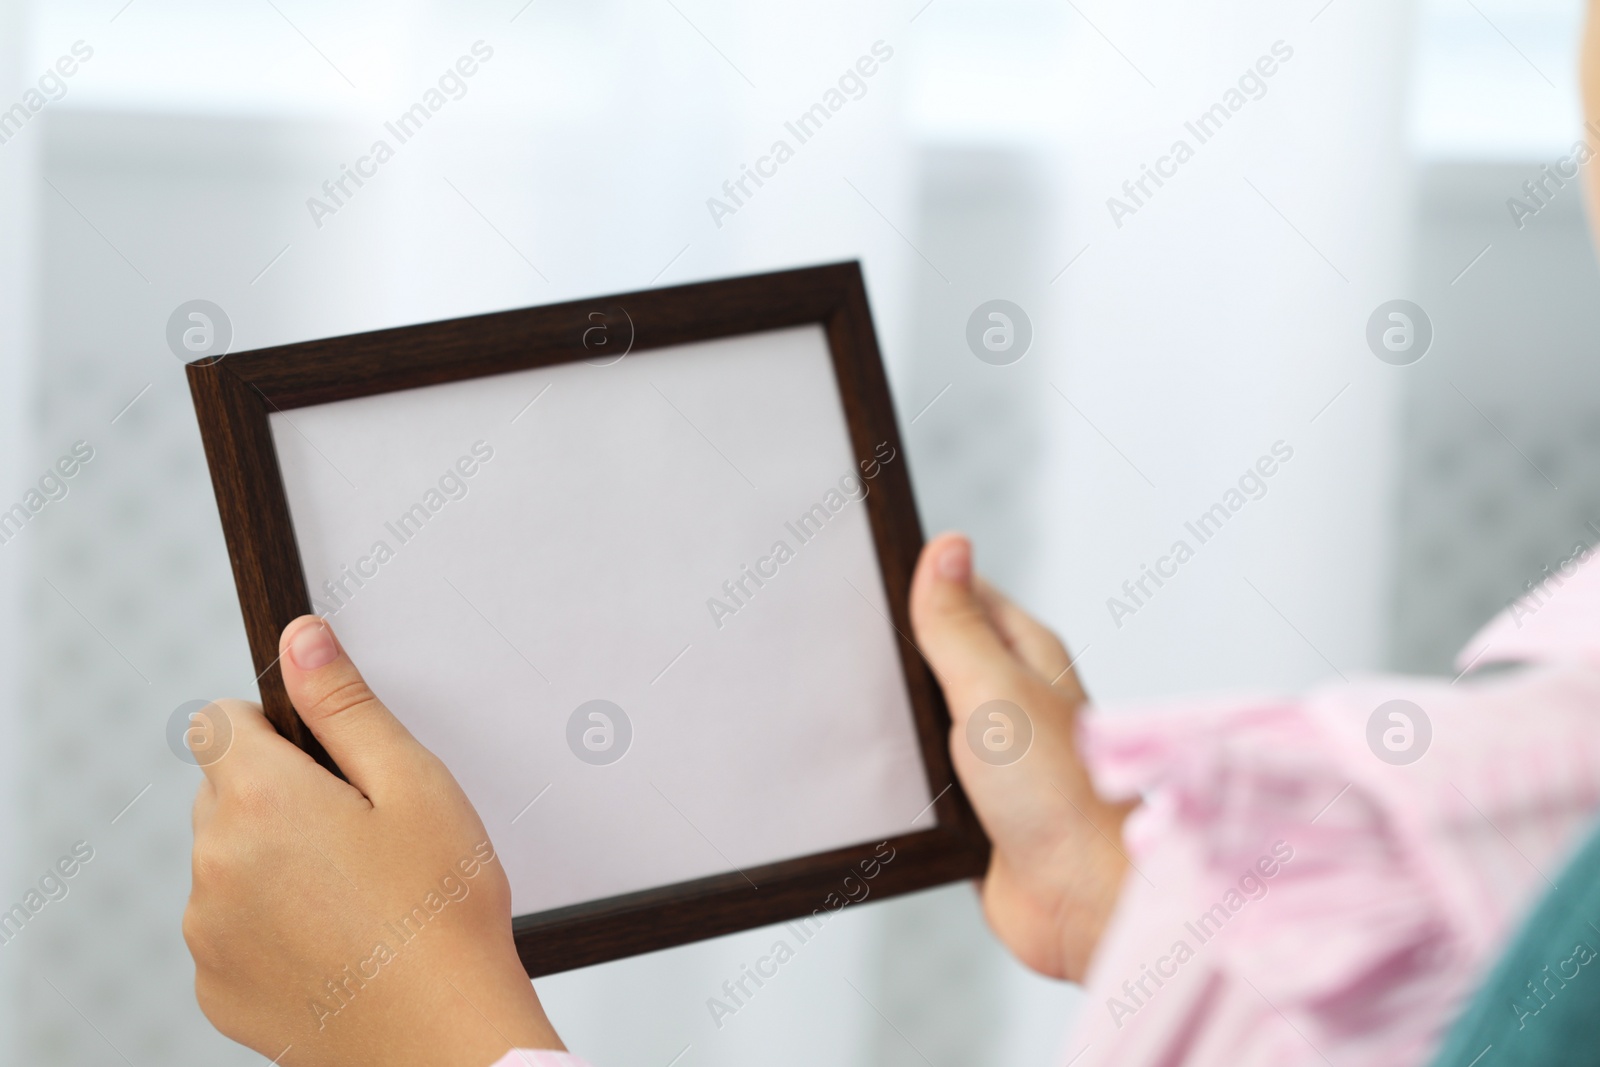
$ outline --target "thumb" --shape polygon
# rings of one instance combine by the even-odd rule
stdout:
[[[387,781],[404,782],[403,768],[413,761],[419,746],[410,733],[375,696],[337,640],[328,621],[317,616],[301,616],[286,627],[280,640],[282,676],[289,696],[304,722],[355,787],[376,803]]]
[[[922,551],[912,583],[910,608],[913,627],[920,646],[944,690],[953,715],[959,722],[977,704],[1015,692],[1023,681],[1019,664],[995,629],[974,587],[971,543],[961,534],[943,534],[929,542]]]

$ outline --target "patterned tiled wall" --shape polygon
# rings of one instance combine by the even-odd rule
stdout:
[[[1571,554],[1576,543],[1600,544],[1600,486],[1600,288],[1600,275],[1576,185],[1566,187],[1519,230],[1506,203],[1540,167],[1533,165],[1438,165],[1427,170],[1419,191],[1418,299],[1437,330],[1433,348],[1421,362],[1395,371],[1405,377],[1404,436],[1395,583],[1393,665],[1404,670],[1444,672],[1472,633],[1522,591],[1524,583]]]

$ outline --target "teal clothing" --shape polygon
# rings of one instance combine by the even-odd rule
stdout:
[[[1557,879],[1557,887],[1548,890],[1452,1030],[1434,1063],[1434,1067],[1556,1067],[1600,1067],[1600,834],[1593,835]]]

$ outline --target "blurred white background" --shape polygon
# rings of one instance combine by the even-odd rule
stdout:
[[[261,1062],[214,1033],[195,1008],[179,922],[188,886],[188,807],[199,775],[166,749],[167,716],[190,698],[253,694],[253,675],[187,389],[163,332],[174,307],[200,297],[226,308],[240,349],[627,289],[847,258],[863,260],[927,528],[963,527],[977,534],[981,567],[1069,638],[1093,695],[1114,706],[1202,690],[1288,688],[1367,669],[1442,671],[1467,635],[1600,519],[1596,273],[1574,185],[1518,230],[1505,202],[1581,134],[1575,82],[1579,0],[1070,0],[909,0],[752,5],[715,0],[204,4],[188,0],[0,0],[0,108],[8,108],[78,41],[94,51],[63,92],[0,144],[0,508],[80,439],[97,453],[85,471],[0,554],[0,908],[77,840],[96,854],[62,899],[0,949],[0,1063],[210,1065]],[[1066,1063],[1076,992],[1027,974],[993,944],[966,885],[848,912],[770,990],[718,1030],[704,1001],[771,940],[760,931],[538,982],[568,1043],[601,1065]],[[1105,603],[1279,439],[1295,452],[1269,488],[1135,615],[1116,624]],[[315,223],[305,204],[480,39],[495,51],[478,76],[335,215]],[[717,225],[706,203],[879,40],[894,57],[749,203]],[[1105,204],[1280,41],[1294,52],[1249,104],[1119,228]],[[1373,309],[1398,296],[1422,303],[1437,330],[1432,352],[1410,368],[1379,363],[1363,336]],[[970,311],[996,296],[1024,306],[1036,330],[1027,358],[1004,368],[978,362],[963,341]]]

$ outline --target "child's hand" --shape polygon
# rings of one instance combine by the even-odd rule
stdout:
[[[971,545],[959,535],[943,535],[925,546],[912,584],[911,613],[918,643],[942,685],[953,721],[950,744],[955,769],[994,847],[983,889],[984,912],[997,935],[1028,967],[1057,978],[1081,979],[1116,900],[1128,862],[1121,852],[1121,826],[1130,806],[1105,804],[1096,795],[1077,754],[1074,733],[1076,711],[1086,700],[1064,648],[1055,636],[972,573]],[[985,728],[1005,729],[1005,719],[988,720],[990,711],[1014,720],[1014,712],[1003,705],[986,708],[977,729],[978,746],[969,742],[968,723],[975,710],[991,701],[1006,701],[1023,711],[1032,729],[1031,747],[1013,763],[1004,753],[982,752]],[[1012,721],[1013,738],[1023,725]]]
[[[255,705],[229,701],[212,707],[210,714],[226,713],[232,732],[231,748],[207,766],[194,809],[193,885],[183,931],[195,961],[197,998],[204,1013],[222,1033],[287,1067],[354,1064],[484,1067],[512,1048],[561,1048],[516,955],[512,939],[509,884],[479,817],[451,775],[371,693],[323,620],[308,616],[288,625],[282,639],[282,673],[290,696],[305,722],[351,780],[340,781],[271,729]]]

